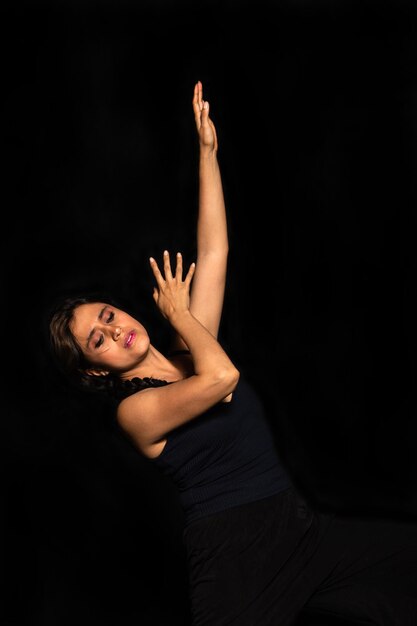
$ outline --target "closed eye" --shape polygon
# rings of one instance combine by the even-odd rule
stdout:
[[[114,312],[112,311],[110,311],[107,316],[106,323],[106,324],[110,324],[114,319]],[[96,349],[100,347],[103,343],[104,339],[104,337],[102,334],[96,343],[95,342],[95,347]]]

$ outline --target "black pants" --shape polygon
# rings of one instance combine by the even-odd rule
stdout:
[[[346,518],[311,510],[292,488],[274,496],[223,511],[192,522],[184,531],[183,538],[187,556],[190,598],[194,626],[291,626],[304,609],[321,614],[334,614],[361,624],[376,624],[380,626],[417,626],[417,524],[387,520]]]

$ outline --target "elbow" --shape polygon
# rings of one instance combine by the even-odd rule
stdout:
[[[217,372],[218,381],[224,388],[227,393],[231,393],[237,385],[240,377],[240,373],[238,369],[234,365],[230,365],[230,367],[225,368],[222,370]]]

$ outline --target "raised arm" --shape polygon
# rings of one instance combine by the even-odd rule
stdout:
[[[210,116],[209,102],[203,100],[203,91],[202,84],[199,80],[195,85],[192,103],[199,143],[199,201],[197,227],[197,261],[191,294],[190,311],[213,336],[217,338],[222,313],[225,285],[228,251],[228,241],[225,205],[220,169],[217,157],[218,145],[216,130]],[[187,347],[183,339],[177,336],[174,341],[174,348],[178,349]]]

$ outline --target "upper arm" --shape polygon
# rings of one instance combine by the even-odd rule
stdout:
[[[222,315],[226,280],[227,262],[227,253],[222,253],[210,252],[197,257],[196,269],[194,274],[190,296],[190,311],[209,332],[216,338],[217,338]],[[172,349],[179,349],[187,347],[185,342],[176,334],[172,343]]]
[[[208,381],[205,377],[194,375],[162,387],[145,389],[125,398],[118,407],[117,418],[119,424],[135,442],[140,447],[145,447],[162,439],[168,432],[201,414],[228,395],[236,386],[238,379],[237,371],[233,376],[229,375]]]

